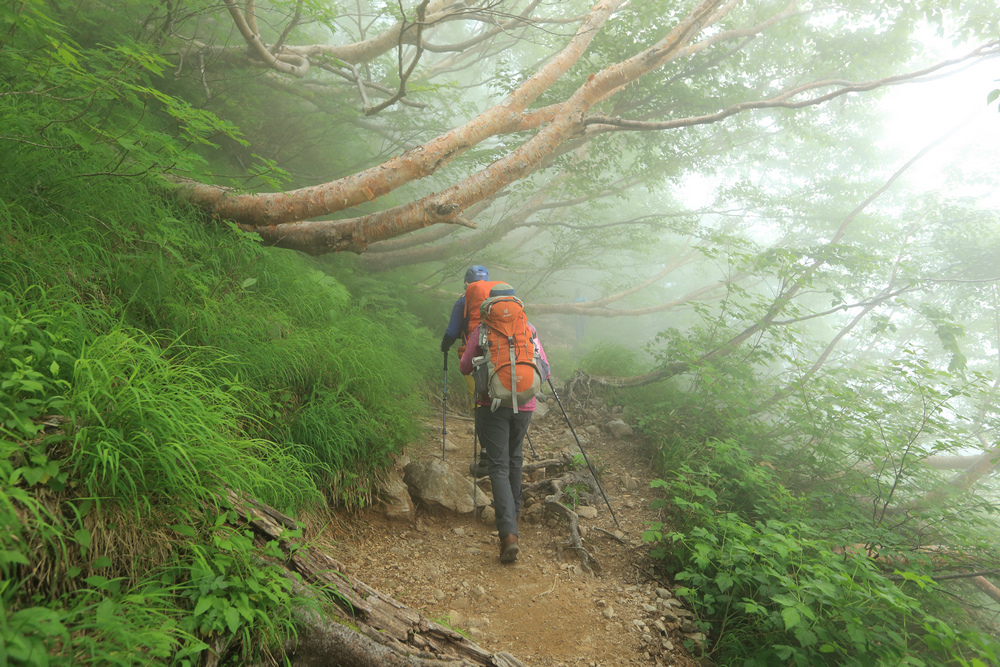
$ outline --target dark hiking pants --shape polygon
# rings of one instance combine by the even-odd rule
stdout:
[[[494,413],[488,407],[478,406],[475,411],[479,435],[489,463],[489,476],[491,481],[496,515],[496,524],[500,537],[517,533],[517,518],[521,510],[522,465],[523,461],[522,446],[533,412],[522,410],[515,414],[512,408],[499,407]]]

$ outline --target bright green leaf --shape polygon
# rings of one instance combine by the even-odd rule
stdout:
[[[798,611],[792,607],[785,607],[780,611],[785,624],[785,631],[790,630],[799,624],[801,620],[801,617]]]
[[[225,620],[230,631],[235,633],[238,629],[240,625],[240,615],[236,608],[232,607],[227,607],[224,613]]]
[[[169,527],[173,530],[187,537],[196,537],[197,533],[192,527],[184,524],[174,524]]]
[[[83,550],[90,548],[92,537],[90,531],[86,529],[79,529],[74,532],[74,538],[80,545]]]

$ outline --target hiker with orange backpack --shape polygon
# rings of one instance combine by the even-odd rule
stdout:
[[[522,445],[536,406],[536,395],[549,373],[548,361],[534,328],[527,320],[521,303],[510,284],[496,283],[480,306],[481,321],[471,332],[460,363],[461,373],[473,375],[476,387],[475,423],[488,459],[489,474],[494,498],[495,520],[500,540],[500,559],[504,564],[516,561],[519,551],[517,522],[521,507],[522,465],[523,461]]]
[[[489,274],[487,269],[480,265],[473,265],[465,273],[465,285],[466,291],[456,301],[453,307],[449,322],[441,342],[441,351],[446,353],[457,340],[461,339],[462,342],[458,349],[458,356],[461,357],[464,351],[471,327],[469,325],[470,319],[467,304],[467,291],[471,284],[489,280]],[[470,396],[470,401],[474,406],[475,396],[474,385],[471,375],[464,375]],[[478,307],[482,299],[474,304],[476,311],[475,321],[478,325]]]
[[[488,270],[480,265],[473,265],[465,273],[465,292],[454,304],[449,323],[441,343],[441,349],[445,354],[455,341],[461,339],[461,343],[457,351],[460,359],[465,350],[470,333],[480,322],[480,305],[487,298],[492,287],[499,284],[506,284],[498,281],[490,281]],[[486,476],[488,472],[488,454],[483,450],[477,465],[475,458],[470,467],[470,473],[475,478]],[[474,409],[476,405],[476,395],[474,382],[472,376],[463,372],[463,376],[466,382],[469,393],[470,406]]]

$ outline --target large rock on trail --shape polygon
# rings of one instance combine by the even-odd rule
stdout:
[[[631,427],[627,423],[620,419],[615,419],[607,423],[606,427],[615,437],[624,437],[631,436],[633,432]]]
[[[405,467],[403,480],[409,486],[410,495],[415,499],[431,507],[440,507],[461,514],[467,514],[473,512],[475,508],[488,506],[492,500],[481,490],[476,490],[476,504],[473,506],[473,484],[469,479],[455,471],[446,463],[438,459],[430,459],[422,461],[414,461]]]
[[[397,518],[410,520],[413,516],[414,507],[407,484],[405,483],[401,474],[396,468],[391,468],[385,479],[378,484],[377,493],[384,514],[390,518]]]

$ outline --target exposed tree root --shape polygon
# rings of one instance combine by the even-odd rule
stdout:
[[[592,530],[602,533],[615,540],[621,544],[629,547],[629,542],[615,534],[605,529],[597,527],[593,527]]]
[[[561,490],[559,493],[547,496],[545,502],[545,507],[554,513],[559,514],[567,518],[569,526],[570,541],[566,546],[576,551],[580,559],[581,567],[588,573],[593,574],[594,570],[600,570],[601,566],[583,546],[579,531],[579,518],[575,511],[558,501],[562,495]],[[557,547],[557,553],[561,558],[561,551],[563,547]]]
[[[544,502],[546,509],[554,514],[563,516],[567,519],[570,540],[567,544],[556,547],[560,558],[562,549],[567,547],[577,552],[583,569],[592,574],[595,570],[599,571],[601,567],[594,557],[583,547],[579,529],[579,517],[575,511],[562,502],[565,490],[570,484],[582,482],[593,488],[589,481],[590,477],[589,472],[585,475],[577,471],[569,471],[556,478],[547,479],[527,485],[522,490],[522,494],[533,495],[549,492],[545,497]],[[531,469],[541,469],[557,466],[566,466],[573,461],[567,457],[560,459],[552,459],[531,464]],[[524,469],[529,469],[527,464]]]
[[[522,472],[526,473],[530,473],[540,469],[555,468],[567,468],[573,464],[573,458],[567,454],[563,454],[561,457],[541,460],[523,464],[522,468]],[[548,480],[538,483],[542,485],[546,484]],[[537,485],[530,485],[533,488]]]

